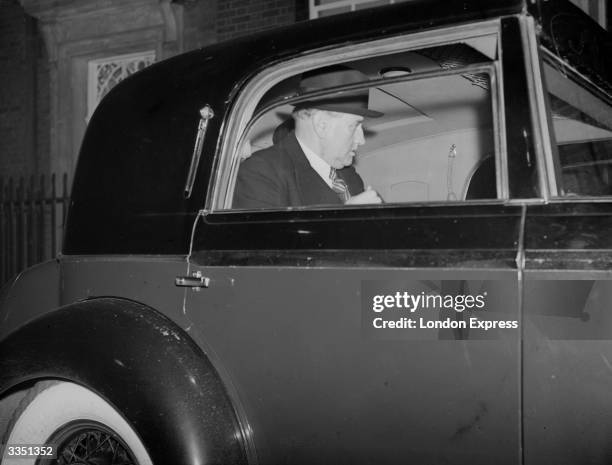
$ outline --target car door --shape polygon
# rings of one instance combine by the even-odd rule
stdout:
[[[516,157],[528,142],[521,130],[530,123],[518,22],[513,18],[507,26],[495,21],[472,29],[485,34],[485,39],[466,36],[461,42],[465,69],[457,71],[428,69],[426,64],[449,57],[448,37],[443,31],[426,47],[396,40],[375,44],[384,64],[397,58],[425,66],[421,74],[398,76],[370,87],[370,101],[411,123],[399,131],[419,135],[411,140],[397,132],[389,120],[371,128],[369,152],[358,160],[357,169],[363,177],[375,180],[377,191],[399,196],[382,206],[311,206],[247,210],[231,208],[232,182],[245,146],[254,146],[259,132],[271,134],[277,114],[286,114],[284,95],[267,112],[249,101],[248,88],[236,105],[235,115],[248,107],[255,116],[241,127],[236,121],[233,150],[229,141],[218,165],[214,198],[195,223],[188,272],[181,284],[194,287],[186,291],[185,310],[191,332],[214,363],[232,396],[243,423],[244,435],[262,463],[396,463],[407,459],[427,463],[520,463],[520,385],[519,290],[517,260],[525,208],[507,200],[510,193],[519,194],[519,180],[525,156]],[[489,132],[478,126],[443,126],[447,120],[413,100],[399,111],[397,101],[429,93],[432,98],[444,91],[447,82],[460,87],[445,90],[457,94],[459,89],[486,95]],[[358,51],[340,49],[277,66],[273,71],[318,62],[328,65],[342,62],[365,72],[381,63],[363,46]],[[427,133],[430,142],[412,166],[400,189],[393,173],[406,171],[398,160],[411,150],[389,153],[387,141],[410,150],[422,146],[425,124],[435,124],[438,132]],[[469,197],[471,181],[488,153],[493,161],[481,184],[493,185],[492,194]],[[505,40],[517,53],[504,55],[503,69],[512,70],[511,101],[501,92],[499,50]],[[415,175],[427,163],[438,184]],[[376,93],[381,90],[401,98],[386,100]],[[506,152],[504,140],[520,140]],[[415,111],[431,121],[415,120]],[[508,171],[506,159],[517,160]],[[468,124],[471,117],[453,119]],[[288,73],[283,86],[296,76]],[[421,297],[420,306],[409,299]],[[470,100],[467,93],[457,99]]]
[[[524,307],[524,418],[526,463],[609,463],[612,458],[608,436],[612,428],[612,365],[612,316],[610,309],[612,286],[610,263],[612,256],[612,218],[610,158],[612,151],[612,109],[604,81],[594,86],[595,79],[587,80],[568,65],[562,65],[553,53],[542,47],[544,81],[548,94],[549,121],[553,140],[553,155],[550,165],[553,169],[552,199],[548,204],[530,207],[527,213],[525,237],[526,257]],[[582,19],[558,38],[558,50],[563,50],[572,39],[571,30],[590,31]],[[586,55],[582,65],[587,72],[594,63]],[[579,17],[566,16],[563,22],[579,21]],[[600,73],[599,79],[606,79],[606,73]]]

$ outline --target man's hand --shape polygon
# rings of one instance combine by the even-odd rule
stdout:
[[[365,190],[360,194],[353,196],[348,200],[346,201],[345,205],[366,204],[379,204],[383,203],[382,199],[375,190],[373,190],[371,186],[367,186]]]

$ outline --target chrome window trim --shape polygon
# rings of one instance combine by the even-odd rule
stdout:
[[[510,198],[509,193],[509,179],[508,160],[506,134],[505,107],[503,87],[502,52],[501,40],[498,40],[498,60],[493,63],[495,69],[495,73],[491,73],[491,90],[496,89],[496,92],[491,92],[492,107],[494,122],[494,135],[496,186],[498,200],[507,200]]]
[[[462,40],[494,35],[497,39],[498,55],[500,54],[501,20],[497,19],[444,28],[392,37],[366,43],[368,50],[364,50],[364,42],[302,55],[277,64],[266,69],[251,79],[237,97],[234,105],[221,129],[222,140],[214,159],[205,210],[209,214],[219,210],[225,214],[232,211],[230,203],[231,195],[239,161],[238,152],[240,140],[253,116],[256,107],[267,90],[285,78],[316,68],[337,63],[429,47],[451,44]],[[498,175],[498,194],[503,197],[493,200],[501,204],[507,199],[509,191],[507,165],[503,163],[507,159],[505,135],[505,121],[494,115],[494,136],[497,161],[502,161]],[[502,56],[498,56],[494,73],[492,73],[491,91],[493,105],[497,105],[497,115],[503,108],[503,102],[499,63]],[[414,204],[405,202],[406,207]],[[454,202],[447,202],[443,205],[450,205]],[[243,213],[249,210],[235,210]],[[470,204],[479,202],[474,199]],[[498,84],[494,88],[494,81]]]
[[[545,119],[545,123],[542,127],[543,134],[543,138],[548,141],[550,152],[550,159],[548,153],[545,153],[545,162],[547,169],[547,174],[549,181],[550,199],[561,196],[560,192],[561,188],[559,180],[561,179],[562,173],[557,147],[555,140],[552,113],[550,103],[548,87],[544,75],[544,65],[549,62],[548,58],[543,47],[539,46],[540,53],[539,56],[539,75],[538,80],[539,84],[542,88],[542,98],[544,102],[543,110]]]
[[[551,176],[555,169],[552,151],[547,108],[544,91],[542,71],[537,38],[535,20],[531,17],[522,17],[521,22],[521,33],[524,44],[528,89],[530,99],[533,103],[530,107],[532,123],[532,130],[534,134],[534,144],[536,152],[535,156],[537,165],[540,194],[548,202],[552,194],[559,192],[555,176]]]
[[[454,207],[459,208],[467,206],[482,205],[499,205],[503,206],[512,205],[521,205],[527,203],[543,203],[543,199],[517,199],[516,201],[504,199],[471,199],[473,200],[451,201],[447,201],[439,200],[427,202],[421,201],[397,203],[398,202],[379,204],[362,204],[338,206],[331,206],[317,205],[311,206],[289,207],[278,209],[260,209],[256,210],[238,209],[233,209],[209,211],[202,210],[203,214],[208,215],[214,214],[225,215],[240,215],[258,213],[279,214],[284,215],[292,212],[309,211],[314,211],[321,212],[342,210],[342,211],[370,209],[385,209],[392,210],[412,208],[435,207]],[[280,216],[278,221],[284,221]]]

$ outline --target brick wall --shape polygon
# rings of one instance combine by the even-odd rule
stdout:
[[[296,0],[218,0],[216,24],[217,39],[221,41],[279,26],[290,24],[296,22]]]
[[[48,70],[42,39],[37,31],[36,21],[24,13],[17,0],[0,0],[0,176],[13,176],[34,174],[40,172],[41,159],[48,151],[49,140]]]
[[[35,96],[36,114],[34,115],[35,135],[35,156],[37,161],[36,170],[36,174],[47,174],[51,166],[50,157],[51,130],[50,113],[50,105],[51,101],[50,92],[50,63],[48,54],[42,37],[37,29],[34,38],[37,52],[36,65],[36,81]],[[56,173],[60,175],[63,173]]]
[[[19,7],[17,0],[0,0],[0,152],[3,162],[0,168],[0,175],[12,174],[23,170],[32,156],[28,134],[31,130],[31,119],[28,108],[24,108],[23,103],[30,100],[32,91],[29,87],[31,80],[31,60],[28,56],[26,36],[27,26],[27,20]]]
[[[184,28],[183,37],[183,45],[185,51],[196,49],[216,42],[216,18],[217,0],[199,0],[194,3],[184,2],[183,26]]]

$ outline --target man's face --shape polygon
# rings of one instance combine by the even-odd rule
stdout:
[[[346,113],[330,112],[326,112],[326,119],[328,127],[322,140],[322,158],[330,164],[333,168],[339,169],[351,165],[356,154],[357,148],[365,143],[365,140],[362,125],[363,117],[356,115]]]

